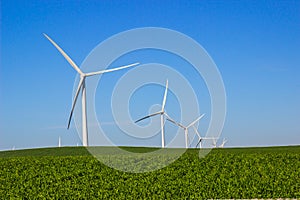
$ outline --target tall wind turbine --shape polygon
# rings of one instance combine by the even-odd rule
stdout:
[[[205,114],[203,114],[200,116],[195,120],[187,126],[184,126],[181,124],[172,119],[168,116],[167,119],[169,121],[180,127],[184,129],[185,137],[185,145],[187,149],[188,147],[188,130],[190,127],[194,127],[195,128],[194,126],[196,122],[197,122],[202,118],[203,118]]]
[[[223,140],[223,141],[219,147],[220,148],[224,148],[224,146],[227,141],[224,137]]]
[[[161,121],[161,133],[162,139],[161,137],[162,142],[161,143],[163,149],[165,146],[164,128],[164,115],[167,115],[165,111],[165,107],[167,95],[168,89],[168,80],[166,80],[166,85],[163,99],[162,106],[162,107],[161,111],[151,114],[135,121],[135,123],[136,123],[145,119],[158,115],[160,115]]]
[[[98,71],[96,72],[87,73],[83,73],[80,69],[66,53],[47,35],[45,33],[44,35],[56,48],[64,57],[75,70],[79,73],[80,77],[80,79],[75,95],[72,105],[72,107],[68,122],[68,124],[67,128],[69,129],[73,113],[79,93],[81,92],[82,110],[82,134],[83,146],[88,146],[88,133],[87,120],[86,99],[86,89],[85,78],[87,77],[105,73],[119,70],[138,65],[140,63],[135,63],[128,65],[116,68]]]

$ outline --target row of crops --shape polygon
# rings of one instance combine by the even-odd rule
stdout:
[[[198,150],[194,149],[189,150],[173,163],[157,171],[144,173],[127,173],[113,169],[101,163],[82,148],[70,148],[26,150],[11,152],[0,152],[0,199],[11,199],[15,198],[30,199],[36,198],[55,199],[132,199],[192,199],[215,198],[225,199],[232,198],[300,198],[300,146],[296,147],[268,148],[233,149],[214,149],[205,157],[199,160]]]

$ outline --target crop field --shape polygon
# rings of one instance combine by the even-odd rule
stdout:
[[[242,148],[234,148],[214,149],[204,158],[199,158],[199,150],[191,149],[186,152],[177,160],[166,167],[156,171],[144,173],[126,173],[109,167],[103,164],[91,155],[84,147],[69,147],[21,150],[0,152],[0,199],[129,199],[198,199],[217,198],[221,199],[236,198],[242,199],[257,198],[300,198],[300,146],[291,146],[289,147]],[[157,149],[139,148],[127,148],[125,150],[136,152],[154,151]]]

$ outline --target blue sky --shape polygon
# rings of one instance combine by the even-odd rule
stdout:
[[[227,116],[222,136],[228,139],[228,146],[251,146],[292,145],[300,143],[300,25],[300,1],[294,1],[163,1],[86,1],[6,1],[1,1],[1,48],[0,89],[0,149],[40,147],[57,145],[58,136],[61,136],[63,145],[76,145],[80,140],[75,129],[66,130],[65,127],[71,106],[73,85],[77,74],[42,34],[47,33],[80,65],[93,48],[102,41],[113,35],[133,28],[150,27],[161,27],[176,30],[191,37],[204,47],[218,67],[223,79],[227,95]],[[144,106],[140,102],[137,106],[147,112],[151,103],[159,103],[162,87],[153,86],[144,89],[153,94],[153,101]],[[144,55],[139,62],[162,61],[162,58],[153,53],[150,60]],[[203,109],[209,113],[209,104],[205,104]],[[121,73],[110,82],[113,84]],[[140,116],[133,109],[134,117]],[[103,121],[111,122],[110,116]],[[187,79],[194,79],[187,74]],[[115,126],[109,130],[116,130]],[[108,85],[110,79],[107,75]]]

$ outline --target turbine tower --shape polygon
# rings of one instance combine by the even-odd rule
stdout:
[[[196,122],[197,122],[202,118],[203,118],[205,114],[203,114],[200,116],[195,120],[187,126],[183,126],[183,125],[177,122],[171,118],[167,115],[167,120],[184,129],[185,137],[185,145],[187,149],[188,147],[188,130],[190,127],[194,127],[195,130],[197,129],[194,126]],[[197,132],[196,132],[197,134],[199,133]]]
[[[86,77],[92,76],[115,71],[138,65],[140,63],[135,63],[128,65],[116,68],[98,71],[96,72],[87,73],[83,73],[80,69],[66,53],[47,35],[45,33],[44,35],[56,48],[64,57],[74,69],[78,72],[80,76],[80,80],[75,94],[74,100],[73,100],[71,112],[69,117],[67,129],[69,129],[73,113],[79,93],[81,92],[82,112],[82,134],[83,146],[88,146],[88,135],[87,116],[87,112],[86,107],[87,109],[86,102],[86,86],[85,81]]]
[[[166,112],[165,111],[165,107],[167,95],[168,89],[168,80],[166,80],[166,84],[163,100],[162,104],[162,108],[161,111],[154,113],[139,119],[134,122],[136,123],[145,119],[158,115],[160,115],[161,121],[161,144],[163,149],[165,146],[164,128],[164,117],[165,115],[168,116]]]
[[[59,147],[61,147],[61,137],[59,135],[58,146]]]

